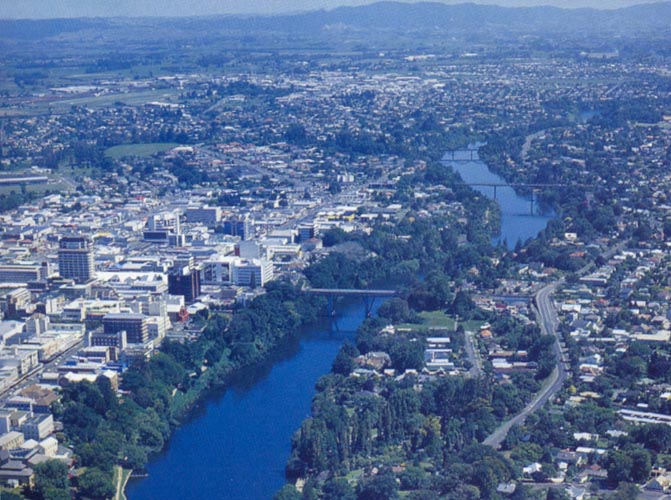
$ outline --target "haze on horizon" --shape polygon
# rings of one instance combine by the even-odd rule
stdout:
[[[0,0],[0,19],[19,19],[23,18],[42,19],[55,18],[141,16],[193,16],[227,14],[262,14],[266,15],[298,12],[323,9],[331,9],[341,6],[354,6],[374,3],[369,0],[188,0],[33,0]],[[475,3],[499,5],[509,7],[521,7],[547,5],[566,8],[585,8],[612,9],[647,3],[657,3],[665,0],[469,0]],[[448,4],[466,3],[465,0],[436,0]],[[414,4],[417,0],[399,0]]]

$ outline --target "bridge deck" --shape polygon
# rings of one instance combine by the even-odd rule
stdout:
[[[370,289],[365,290],[357,289],[326,289],[311,288],[302,290],[306,293],[317,295],[332,296],[348,296],[371,297],[390,297],[399,295],[400,291],[394,290]]]
[[[541,188],[562,187],[560,188],[577,187],[583,188],[586,187],[595,187],[590,185],[578,184],[571,184],[549,183],[522,183],[490,182],[467,182],[463,184],[470,186],[479,187],[477,186],[486,187],[518,187]]]

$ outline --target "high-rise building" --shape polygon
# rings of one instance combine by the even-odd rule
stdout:
[[[126,338],[128,343],[145,344],[149,339],[147,318],[144,314],[130,313],[108,313],[103,318],[103,322],[104,334],[109,335],[113,335],[122,331],[126,331]]]
[[[253,225],[248,215],[240,216],[235,216],[229,217],[223,221],[223,230],[224,234],[240,237],[241,240],[246,240],[251,238],[253,234]]]
[[[273,279],[273,266],[272,262],[260,259],[242,259],[234,263],[232,270],[232,280],[235,285],[240,286],[247,286],[254,287],[265,286],[265,284]]]
[[[298,243],[302,243],[311,239],[315,237],[315,228],[314,223],[310,224],[303,224],[299,225],[298,230]]]
[[[185,238],[181,231],[180,214],[177,209],[172,211],[164,212],[150,216],[147,222],[147,228],[143,234],[143,240],[151,243],[166,244],[173,246],[184,246]]]
[[[185,213],[186,221],[189,223],[202,223],[208,225],[213,225],[217,223],[221,220],[221,210],[219,207],[201,206],[196,207],[188,207]]]
[[[64,278],[74,279],[78,283],[87,282],[95,277],[94,258],[91,241],[88,237],[74,236],[68,236],[60,238],[59,245],[58,256],[59,274]]]
[[[200,294],[201,285],[200,284],[200,270],[195,266],[193,258],[191,257],[187,259],[177,259],[174,265],[171,269],[168,275],[168,290],[170,294],[184,296],[185,302],[190,303],[194,301]]]

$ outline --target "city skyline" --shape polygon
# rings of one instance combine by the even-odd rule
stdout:
[[[17,19],[26,18],[37,19],[91,17],[176,16],[174,17],[228,14],[249,15],[269,15],[304,12],[323,9],[328,10],[343,6],[358,6],[374,3],[368,0],[320,0],[316,2],[305,0],[250,0],[244,3],[236,0],[195,0],[187,4],[177,0],[158,1],[154,0],[123,0],[113,3],[106,0],[93,0],[85,3],[78,0],[63,0],[56,2],[45,0],[28,0],[18,3],[6,3],[0,6],[0,19]],[[529,7],[546,5],[565,8],[583,8],[614,9],[649,3],[661,3],[661,0],[492,0],[475,0],[477,4],[499,5],[505,7]],[[462,0],[444,0],[440,3],[451,4],[466,3]],[[399,0],[405,3],[418,3],[413,1]]]

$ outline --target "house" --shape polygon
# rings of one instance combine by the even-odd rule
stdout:
[[[657,477],[648,482],[645,486],[645,489],[653,491],[664,492],[668,491],[671,486],[671,474],[665,474]]]

